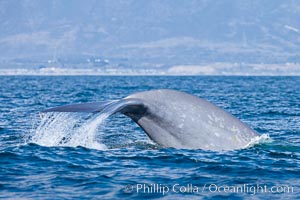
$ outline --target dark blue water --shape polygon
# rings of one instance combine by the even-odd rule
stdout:
[[[125,198],[132,199],[154,198],[175,199],[208,199],[212,198],[247,199],[297,199],[300,195],[300,175],[299,171],[300,157],[300,77],[94,77],[90,76],[70,77],[0,77],[0,198],[21,199],[113,199]],[[71,116],[51,116],[58,120],[51,125],[44,122],[39,116],[38,112],[44,109],[65,104],[96,101],[121,98],[135,92],[159,88],[168,88],[184,91],[206,99],[236,116],[261,134],[265,134],[272,138],[245,149],[226,152],[214,152],[199,150],[186,150],[160,147],[150,141],[142,130],[129,119],[121,115],[115,115],[105,120],[95,116],[75,114]],[[55,141],[60,134],[68,134],[68,142],[59,142]],[[84,125],[90,125],[92,129],[83,129]],[[92,124],[85,124],[85,120]],[[72,134],[78,135],[75,139]]]

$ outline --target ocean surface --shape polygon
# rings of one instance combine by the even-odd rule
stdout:
[[[153,199],[157,198],[170,199],[295,199],[300,198],[300,77],[221,77],[205,76],[191,77],[129,76],[125,77],[111,76],[54,76],[0,76],[0,199]],[[39,114],[43,109],[74,103],[119,99],[136,92],[163,88],[174,89],[187,92],[206,99],[229,112],[264,136],[245,149],[220,152],[166,148],[157,145],[150,140],[139,126],[123,115],[119,114],[108,117],[100,114],[64,113],[55,113]]]

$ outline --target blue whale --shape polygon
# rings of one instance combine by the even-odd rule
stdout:
[[[252,140],[258,136],[258,133],[232,115],[220,108],[205,100],[190,94],[173,90],[160,89],[136,93],[130,95],[123,99],[89,103],[75,104],[57,107],[45,110],[41,112],[76,112],[109,113],[109,115],[119,112],[129,117],[135,122],[144,130],[151,140],[164,147],[168,147],[190,149],[200,149],[216,151],[240,149],[246,147]]]

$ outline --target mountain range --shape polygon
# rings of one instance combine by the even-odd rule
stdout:
[[[287,63],[300,63],[300,0],[190,0],[186,1],[178,0],[51,0],[44,1],[38,0],[0,0],[0,62],[4,63],[18,59],[40,61],[38,60],[60,59],[67,63],[74,58],[82,58],[86,59],[95,57],[111,59],[122,59],[134,66],[141,67],[150,65],[165,66],[223,62],[230,63],[265,63],[270,64]]]

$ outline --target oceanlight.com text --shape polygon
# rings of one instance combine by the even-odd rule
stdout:
[[[212,183],[213,184],[205,184],[201,185],[191,184],[187,184],[185,185],[176,183],[171,185],[163,184],[151,184],[139,183],[137,184],[132,184],[126,185],[123,189],[125,193],[149,194],[158,194],[165,195],[169,193],[183,193],[181,194],[187,193],[191,194],[192,193],[215,193],[213,194],[222,193],[228,193],[245,194],[254,195],[260,193],[294,193],[294,187],[290,185],[274,185],[258,184],[250,185],[252,184],[230,185],[220,185]]]

